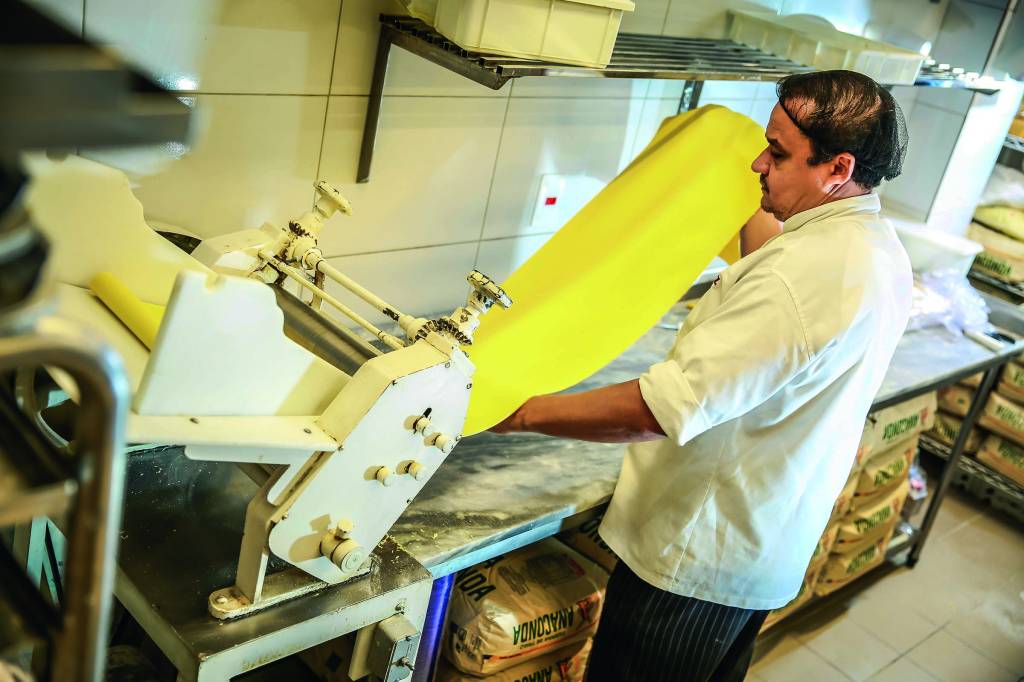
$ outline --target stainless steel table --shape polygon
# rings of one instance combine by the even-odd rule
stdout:
[[[391,530],[392,542],[381,549],[382,559],[368,578],[328,589],[235,622],[220,623],[206,614],[207,593],[232,582],[246,506],[256,486],[232,464],[190,461],[178,447],[141,452],[131,455],[117,594],[185,676],[217,680],[272,661],[350,631],[366,620],[358,616],[383,595],[410,594],[408,608],[419,608],[430,580],[546,537],[598,513],[611,497],[621,464],[623,447],[560,440],[534,435],[501,436],[482,434],[464,439]],[[1001,364],[1024,350],[1020,341],[995,352],[964,337],[937,328],[907,333],[900,343],[875,405],[891,405],[984,370],[989,386]],[[680,305],[624,354],[574,390],[623,381],[635,377],[664,356],[685,313]],[[907,530],[897,547],[919,553],[948,484],[944,476],[920,528]],[[1024,337],[1024,319],[1014,307],[993,301],[995,323]]]

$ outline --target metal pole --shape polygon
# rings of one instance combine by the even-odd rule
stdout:
[[[392,41],[391,37],[393,29],[382,23],[378,42],[375,61],[361,146],[356,179],[357,183],[365,183],[369,180],[374,151],[380,112]]]
[[[121,361],[113,350],[80,331],[76,325],[64,320],[45,318],[23,332],[0,337],[0,367],[12,368],[28,365],[53,365],[69,371],[81,390],[81,408],[76,430],[75,458],[80,484],[77,501],[69,520],[66,565],[64,625],[55,649],[59,654],[53,662],[53,680],[103,680],[122,505],[125,464],[123,447],[125,422],[130,392]]]
[[[939,509],[957,471],[959,462],[968,438],[976,423],[1002,365],[998,365],[986,371],[962,424],[942,473],[938,486],[929,504],[917,536],[906,562],[908,566],[913,567],[919,559],[925,542],[937,516]]]

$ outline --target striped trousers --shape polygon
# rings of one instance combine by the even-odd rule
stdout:
[[[750,662],[756,637],[768,613],[731,607],[673,594],[650,585],[637,576],[620,560],[610,578],[600,622],[588,664],[586,682],[742,682]]]

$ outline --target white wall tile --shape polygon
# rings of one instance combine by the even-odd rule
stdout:
[[[331,97],[319,176],[337,187],[353,204],[355,214],[336,229],[324,232],[321,242],[324,253],[333,256],[479,239],[507,101],[490,98],[426,98],[386,97],[383,102],[370,183],[354,184],[367,100],[363,97]]]
[[[476,269],[499,282],[503,282],[550,239],[554,233],[481,241],[476,261]]]
[[[708,100],[750,100],[756,97],[760,89],[761,83],[756,81],[705,81],[701,93],[701,104]]]
[[[342,7],[340,27],[335,55],[331,95],[368,95],[371,84],[380,29],[379,15],[388,13],[403,14],[401,6],[394,0],[345,0]],[[386,95],[440,96],[507,97],[512,87],[508,84],[496,91],[434,64],[401,48],[392,46],[385,88]]]
[[[624,12],[619,32],[624,32],[657,35],[661,33],[669,5],[671,0],[635,0],[635,10],[631,12]]]
[[[665,119],[678,114],[678,103],[671,100],[649,99],[645,102],[641,116],[636,126],[636,132],[628,154],[620,165],[620,170],[629,164],[651,141]],[[700,103],[705,104],[702,98]]]
[[[133,175],[137,185],[134,191],[144,207],[147,218],[181,226],[202,237],[207,237],[259,226],[267,220],[285,222],[310,208],[328,97],[224,95],[199,95],[195,101],[201,124],[196,138],[190,146],[168,145],[159,152],[164,167]],[[139,161],[152,163],[154,152],[150,149],[123,152],[98,151],[87,154],[90,158],[131,170]]]
[[[511,98],[494,178],[494,185],[483,234],[485,239],[551,231],[530,225],[542,175],[551,174],[574,176],[563,202],[567,216],[571,216],[618,173],[624,161],[628,162],[644,107],[644,100],[544,99]],[[665,103],[669,100],[648,100]]]
[[[773,110],[778,101],[775,97],[770,99],[758,99],[753,101],[750,110],[749,116],[762,127],[766,127],[771,116]]]
[[[700,101],[700,105],[707,105],[711,104],[723,106],[747,116],[751,116],[751,110],[754,104],[755,100],[749,99],[728,99],[706,98],[702,97]]]
[[[646,97],[650,81],[639,79],[553,77],[525,77],[516,79],[512,83],[511,97],[541,97],[558,98],[573,97],[596,98],[617,98]]]
[[[885,192],[886,201],[904,210],[910,217],[922,220],[926,219],[960,131],[962,116],[925,105],[918,102],[907,122],[910,141],[903,174],[887,185]]]
[[[83,4],[85,0],[27,0],[27,4],[32,5],[55,20],[76,35],[82,35]]]
[[[446,314],[465,301],[469,288],[465,278],[473,268],[477,244],[462,244],[427,248],[332,258],[328,262],[402,311],[414,315],[426,315],[442,312]],[[383,315],[373,311],[338,285],[328,282],[327,290],[348,304],[375,324],[382,325],[391,322]]]
[[[664,35],[716,38],[727,37],[729,9],[738,9],[752,11],[777,11],[781,8],[783,0],[717,0],[713,2],[700,2],[696,0],[672,0],[663,31]]]
[[[127,0],[89,0],[86,6],[86,34],[89,39],[108,41],[131,60],[153,73],[159,82],[171,89],[212,93],[327,94],[341,0],[178,0],[174,2]]]

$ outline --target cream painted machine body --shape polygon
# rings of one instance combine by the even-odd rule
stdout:
[[[469,343],[482,315],[495,303],[507,308],[512,303],[498,286],[480,273],[471,273],[468,301],[448,316],[431,320],[407,315],[327,264],[316,242],[325,221],[335,212],[351,213],[349,203],[330,186],[319,182],[317,206],[280,229],[272,224],[203,242],[193,258],[169,251],[146,224],[122,173],[75,157],[62,163],[40,166],[30,203],[53,241],[75,242],[68,230],[91,235],[90,247],[66,253],[76,280],[59,284],[61,313],[89,324],[124,354],[135,396],[128,422],[129,442],[184,445],[189,458],[237,463],[261,488],[248,504],[235,584],[210,594],[209,611],[217,618],[237,617],[367,572],[376,546],[459,440],[468,405],[474,368],[461,347]],[[167,304],[154,347],[149,352],[82,286],[101,270],[122,277],[144,301]],[[329,278],[397,322],[404,340],[375,326],[322,289]],[[92,224],[68,221],[54,207],[74,211],[66,197],[95,209]],[[375,346],[320,309],[325,304],[372,336]],[[311,293],[308,304],[283,291],[289,281]],[[270,553],[289,563],[291,568],[268,575]],[[318,338],[302,337],[302,329],[318,328]],[[313,352],[326,344],[339,354]],[[121,245],[135,245],[132,253],[118,253]]]

